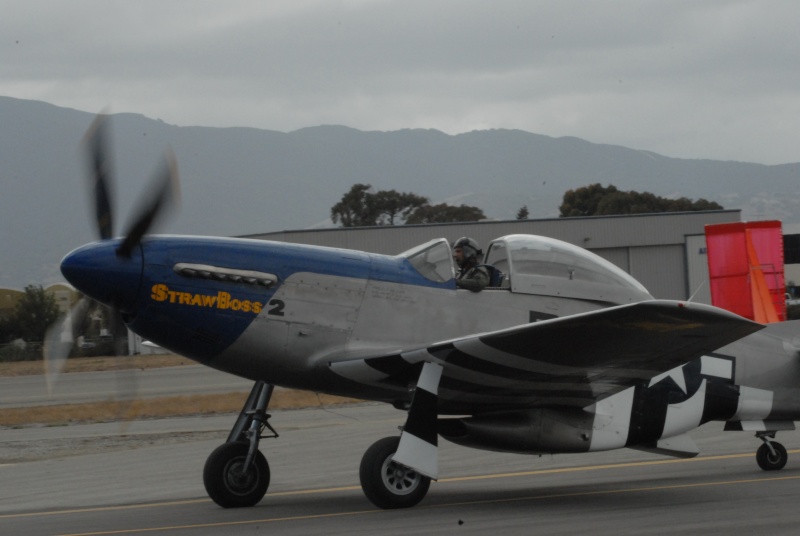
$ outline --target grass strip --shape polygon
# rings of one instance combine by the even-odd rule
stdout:
[[[186,395],[121,401],[113,400],[89,403],[15,408],[4,409],[0,414],[0,426],[15,427],[34,425],[63,425],[79,423],[92,423],[178,416],[239,413],[247,397],[248,392],[235,392],[226,394]],[[269,409],[288,409],[337,405],[361,402],[360,400],[344,398],[298,390],[276,389],[270,402]]]

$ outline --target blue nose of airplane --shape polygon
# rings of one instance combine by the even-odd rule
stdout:
[[[105,240],[83,246],[71,252],[62,260],[61,267],[62,274],[74,287],[93,299],[117,309],[124,313],[135,313],[138,293],[142,278],[143,263],[141,250],[138,246],[133,249],[129,258],[118,256],[116,251],[120,240]]]

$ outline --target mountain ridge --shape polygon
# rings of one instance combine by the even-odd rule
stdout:
[[[404,129],[392,131],[363,131],[342,125],[311,126],[289,132],[243,127],[176,126],[135,113],[112,114],[111,134],[116,175],[116,233],[122,233],[126,219],[168,144],[175,150],[181,175],[183,202],[181,212],[159,230],[187,234],[242,235],[315,227],[329,218],[331,208],[354,183],[370,183],[377,189],[408,191],[428,197],[432,203],[447,202],[479,206],[491,219],[513,219],[521,206],[527,205],[532,218],[556,218],[564,191],[594,183],[611,184],[622,190],[648,191],[666,197],[704,198],[742,211],[743,219],[780,219],[789,223],[800,222],[800,163],[771,165],[704,159],[693,160],[668,157],[649,151],[593,142],[570,136],[557,138],[513,129],[493,129],[452,135],[433,129]],[[84,158],[79,143],[96,114],[39,102],[0,96],[0,178],[2,182],[0,246],[4,252],[0,286],[20,288],[29,283],[48,284],[62,280],[57,266],[62,256],[73,248],[94,239]]]

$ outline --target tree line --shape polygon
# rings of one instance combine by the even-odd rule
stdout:
[[[399,192],[395,190],[381,191],[373,191],[371,184],[353,184],[349,191],[343,195],[340,201],[331,208],[331,218],[334,223],[340,223],[342,227],[377,226],[385,225],[414,224],[478,221],[487,218],[479,207],[463,205],[454,206],[444,203],[431,206],[429,198],[408,192]]]
[[[42,343],[48,327],[58,319],[60,311],[55,298],[53,294],[44,290],[43,286],[29,285],[25,289],[23,294],[10,314],[4,317],[0,315],[0,346],[6,346],[10,343],[20,339],[28,343]],[[14,360],[20,356],[26,357],[28,353],[20,352],[8,352]],[[39,346],[34,357],[41,357]],[[0,361],[4,356],[0,355]]]
[[[684,197],[673,199],[661,197],[648,192],[621,191],[612,185],[605,187],[598,183],[567,191],[559,208],[561,217],[655,213],[715,210],[723,210],[722,206],[717,203],[702,198],[694,201]]]
[[[331,220],[343,227],[350,227],[480,221],[487,218],[480,208],[467,205],[452,206],[445,203],[432,205],[427,197],[408,192],[399,192],[395,190],[374,191],[371,185],[358,183],[353,185],[331,209]],[[701,199],[694,201],[684,197],[673,199],[658,196],[648,192],[622,191],[611,185],[605,187],[598,183],[565,192],[559,209],[560,217],[567,217],[715,210],[724,209],[718,203]],[[516,219],[521,220],[529,219],[528,206],[523,206],[517,212]]]

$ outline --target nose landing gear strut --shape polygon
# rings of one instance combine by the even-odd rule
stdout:
[[[214,450],[207,459],[203,473],[204,486],[211,499],[219,505],[226,508],[253,506],[261,500],[267,491],[270,480],[270,470],[266,458],[257,448],[261,438],[277,438],[278,434],[268,422],[270,416],[266,411],[274,389],[273,385],[260,381],[256,382],[225,443]],[[271,435],[263,435],[265,428],[270,431]]]

